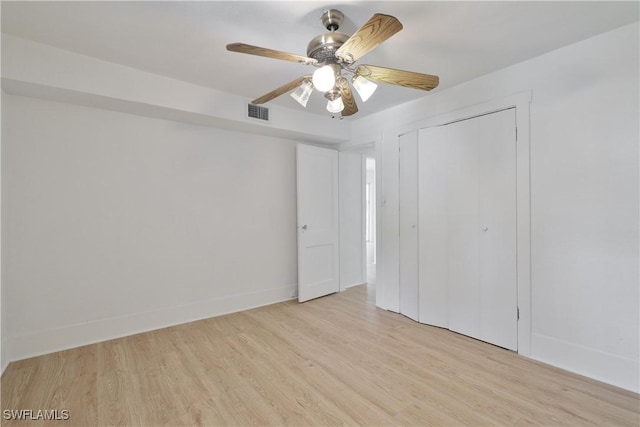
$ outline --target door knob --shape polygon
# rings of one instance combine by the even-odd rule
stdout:
[[[306,230],[307,229],[307,225],[305,223],[301,228],[302,230]]]
[[[483,225],[482,230],[486,232],[487,230],[488,232],[488,227],[484,226]]]

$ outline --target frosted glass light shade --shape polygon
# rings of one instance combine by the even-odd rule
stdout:
[[[334,100],[329,100],[327,104],[327,110],[332,113],[339,113],[344,110],[344,105],[341,97],[338,97]]]
[[[361,76],[357,76],[353,81],[353,85],[363,102],[366,102],[370,98],[377,88],[377,84]]]
[[[313,90],[313,85],[308,81],[304,81],[292,94],[291,92],[291,97],[297,101],[301,105],[305,108],[307,104],[310,96]]]
[[[334,87],[335,83],[335,72],[332,66],[326,65],[314,71],[312,78],[313,85],[318,91],[322,92],[326,92],[330,90]]]

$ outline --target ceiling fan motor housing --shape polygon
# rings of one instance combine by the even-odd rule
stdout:
[[[317,36],[309,42],[307,49],[307,56],[316,59],[321,64],[333,63],[337,62],[335,55],[336,50],[349,39],[349,36],[345,34],[334,32],[330,32]]]
[[[307,56],[315,59],[321,64],[325,64],[336,63],[335,51],[347,41],[350,36],[336,32],[339,28],[344,18],[344,14],[340,11],[335,9],[329,9],[322,14],[321,20],[326,29],[330,32],[317,36],[309,42],[307,49]]]

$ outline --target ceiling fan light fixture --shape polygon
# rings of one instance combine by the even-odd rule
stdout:
[[[314,71],[312,78],[313,85],[318,91],[322,92],[326,92],[332,89],[335,85],[336,77],[334,68],[330,65],[326,65]]]
[[[349,117],[358,112],[358,109],[353,90],[357,91],[363,102],[367,101],[375,91],[379,82],[410,88],[428,91],[438,86],[439,76],[372,65],[355,65],[359,59],[401,30],[404,26],[393,16],[377,12],[351,36],[337,32],[344,19],[343,13],[334,9],[323,12],[322,23],[329,32],[314,37],[307,45],[307,56],[300,55],[243,43],[231,43],[226,46],[228,51],[287,61],[317,67],[313,73],[304,75],[250,102],[257,105],[268,102],[275,98],[288,93],[305,108],[313,88],[317,90],[328,99],[327,110],[342,117]]]
[[[356,90],[363,102],[366,102],[373,94],[377,88],[377,84],[361,76],[357,76],[352,82],[353,86]]]
[[[291,92],[291,97],[297,101],[301,105],[305,108],[307,104],[310,96],[313,90],[313,86],[310,81],[306,80],[292,93]]]
[[[329,100],[327,103],[327,109],[329,112],[334,114],[342,112],[344,109],[344,104],[342,98],[343,97],[338,97],[333,100]]]

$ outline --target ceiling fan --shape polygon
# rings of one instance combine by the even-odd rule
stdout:
[[[240,43],[227,44],[226,48],[230,51],[261,56],[300,63],[318,68],[312,73],[298,78],[252,101],[251,104],[262,104],[291,91],[296,90],[290,95],[305,108],[314,88],[323,93],[327,101],[327,110],[334,116],[339,113],[343,117],[354,115],[358,110],[350,85],[354,87],[364,103],[371,96],[377,87],[376,81],[427,91],[436,87],[439,82],[438,76],[363,64],[355,65],[357,60],[402,29],[402,24],[393,16],[382,14],[375,14],[359,29],[351,36],[337,32],[344,18],[343,12],[332,8],[323,13],[321,19],[323,24],[329,32],[313,38],[309,43],[307,49],[307,57],[266,48]]]

